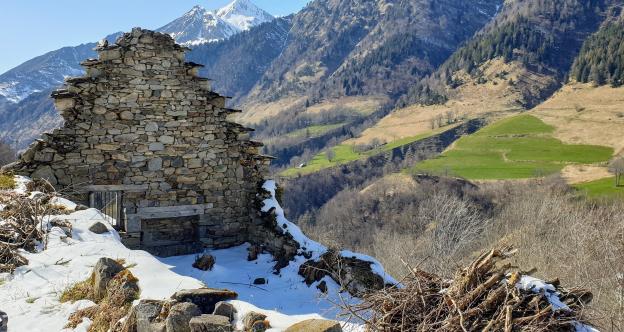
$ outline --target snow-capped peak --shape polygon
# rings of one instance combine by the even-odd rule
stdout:
[[[198,5],[195,6],[181,17],[161,28],[158,31],[170,34],[179,43],[189,46],[226,39],[233,35],[265,22],[271,21],[275,18],[248,0],[235,0],[224,7],[215,11],[210,11]]]
[[[217,16],[240,29],[241,30],[247,30],[252,27],[275,19],[272,15],[257,6],[249,0],[235,0],[217,11]]]

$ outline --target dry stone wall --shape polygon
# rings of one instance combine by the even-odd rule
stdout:
[[[212,91],[208,79],[197,76],[201,65],[185,62],[185,48],[176,44],[170,36],[137,28],[120,37],[115,44],[98,46],[99,59],[91,59],[81,63],[88,73],[83,77],[66,79],[66,87],[53,93],[56,107],[64,119],[64,126],[34,143],[21,157],[19,161],[5,169],[35,178],[45,178],[58,188],[72,189],[74,199],[87,203],[91,192],[120,192],[123,221],[120,227],[124,242],[128,247],[145,249],[159,255],[165,256],[199,251],[202,247],[217,248],[233,246],[244,242],[261,243],[267,239],[252,238],[258,231],[249,229],[258,226],[257,195],[271,159],[257,153],[262,144],[249,140],[249,129],[227,120],[233,111],[225,107],[226,98]]]

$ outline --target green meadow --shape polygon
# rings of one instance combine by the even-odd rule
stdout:
[[[555,128],[546,124],[536,117],[525,114],[501,120],[484,128],[473,135],[462,137],[448,150],[438,157],[430,160],[423,161],[415,166],[411,171],[458,176],[470,179],[516,179],[537,177],[552,174],[560,171],[566,164],[589,164],[608,161],[613,153],[613,149],[608,147],[588,145],[572,145],[563,143],[551,136]]]
[[[584,193],[591,198],[614,198],[612,197],[624,198],[624,186],[615,187],[615,178],[611,177],[589,182],[578,184],[573,187],[577,188],[580,191]]]

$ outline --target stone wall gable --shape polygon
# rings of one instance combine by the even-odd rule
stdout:
[[[170,36],[137,28],[119,38],[115,44],[98,46],[99,59],[84,60],[85,76],[66,80],[66,86],[52,94],[57,109],[65,120],[64,126],[34,143],[9,169],[19,174],[46,179],[59,188],[71,187],[79,192],[74,199],[87,202],[92,191],[115,191],[121,193],[124,218],[120,230],[128,246],[146,249],[162,255],[178,254],[196,251],[202,246],[225,247],[240,244],[248,240],[248,229],[254,217],[254,200],[268,167],[269,158],[257,154],[261,144],[249,140],[250,129],[229,121],[228,116],[236,111],[225,108],[226,98],[210,90],[209,80],[197,76],[200,65],[183,61],[186,48],[176,44]],[[192,229],[199,240],[180,241],[179,228]]]

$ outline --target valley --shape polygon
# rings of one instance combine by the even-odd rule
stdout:
[[[0,75],[0,166],[7,164],[0,175],[0,237],[14,218],[12,200],[36,200],[39,189],[46,194],[45,212],[80,217],[55,229],[53,255],[68,255],[70,245],[89,253],[90,238],[113,247],[141,277],[140,286],[154,282],[145,269],[165,270],[169,279],[198,287],[220,285],[241,294],[232,304],[238,312],[224,326],[252,331],[250,323],[262,331],[288,331],[304,319],[333,320],[341,331],[359,331],[389,323],[387,330],[478,331],[487,320],[492,331],[618,331],[624,328],[624,249],[620,240],[624,230],[624,8],[623,0],[343,0],[313,0],[289,15],[273,15],[248,0],[236,0],[212,11],[198,5],[154,31],[138,29],[109,35],[101,41],[55,50],[30,60]],[[53,326],[60,326],[66,313],[84,310],[59,301],[49,287],[34,300],[10,290],[33,277],[24,271],[34,267],[47,275],[55,266],[39,262],[47,251],[32,245],[26,255],[35,263],[0,260],[0,267],[16,265],[0,276],[0,294],[10,294],[23,304],[32,300],[37,311],[15,310],[21,320],[46,310],[43,301],[55,302]],[[77,189],[91,181],[96,189],[114,191],[129,217],[108,236],[92,237],[83,216],[106,218],[97,210],[60,209],[47,200],[99,193]],[[438,310],[440,321],[424,323],[421,316],[397,309],[406,297],[375,310],[376,320],[355,316],[355,307],[406,294],[404,290],[428,295],[440,302],[408,304],[419,310]],[[139,256],[142,266],[132,266],[133,249],[155,250],[145,243],[162,240],[176,254],[151,261],[152,255]],[[217,260],[214,271],[196,268],[200,256],[181,254],[179,249],[192,247]],[[57,270],[68,274],[67,266],[75,266],[85,278],[95,262],[84,257]],[[156,293],[166,309],[171,284],[147,295]],[[522,282],[530,280],[543,286],[527,296]],[[265,318],[245,323],[243,318],[253,310]],[[481,310],[471,306],[491,300],[497,305]],[[494,272],[498,258],[505,260],[505,272]],[[413,282],[425,282],[428,291],[415,291]],[[487,269],[470,265],[485,260]],[[137,44],[149,51],[134,53]]]

